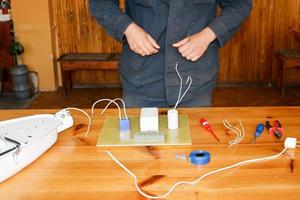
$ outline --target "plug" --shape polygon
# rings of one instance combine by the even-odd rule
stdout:
[[[58,128],[57,126],[57,131],[58,133],[63,131],[73,126],[73,119],[70,113],[67,109],[63,109],[58,112],[54,114],[56,115],[54,116],[61,124]]]
[[[297,144],[297,139],[296,138],[288,137],[285,139],[284,146],[286,148],[290,148],[295,149]]]

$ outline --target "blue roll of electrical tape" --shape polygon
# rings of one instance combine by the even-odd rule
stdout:
[[[190,153],[189,158],[191,163],[195,165],[204,165],[209,163],[210,161],[210,153],[206,151],[198,150],[199,151],[194,151]]]

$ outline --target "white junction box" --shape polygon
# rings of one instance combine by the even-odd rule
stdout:
[[[141,109],[140,120],[140,128],[141,132],[150,131],[158,131],[159,129],[159,121],[158,108],[154,107],[152,108],[143,108]]]

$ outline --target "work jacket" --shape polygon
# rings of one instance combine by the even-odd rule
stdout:
[[[192,76],[192,87],[183,100],[184,102],[202,95],[209,95],[214,87],[219,66],[218,55],[218,48],[224,45],[230,38],[249,14],[252,7],[252,0],[126,0],[124,14],[119,8],[119,0],[90,0],[90,5],[91,13],[107,32],[123,44],[123,51],[120,59],[119,68],[123,89],[130,92],[144,95],[150,97],[156,97],[161,98],[165,96],[170,105],[175,105],[178,95],[180,81],[175,70],[175,66],[178,61],[178,68],[184,80],[186,80],[188,76]],[[207,50],[201,58],[195,62],[189,61],[182,57],[177,48],[172,47],[172,44],[200,31],[209,26],[218,38],[210,44]],[[159,53],[144,57],[137,54],[130,50],[129,46],[123,34],[127,27],[133,22],[138,25],[154,38],[161,47]],[[220,13],[217,17],[217,9],[219,5],[221,9]]]

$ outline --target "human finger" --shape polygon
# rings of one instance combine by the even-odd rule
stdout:
[[[185,38],[176,43],[172,44],[174,45],[172,46],[177,48],[183,45],[188,42],[189,38],[188,36],[187,38]]]
[[[144,45],[144,46],[148,51],[148,55],[150,55],[154,53],[157,53],[159,51],[153,47],[151,43],[147,40]]]
[[[160,49],[160,47],[154,39],[148,34],[147,33],[147,38],[153,47],[157,49]]]

